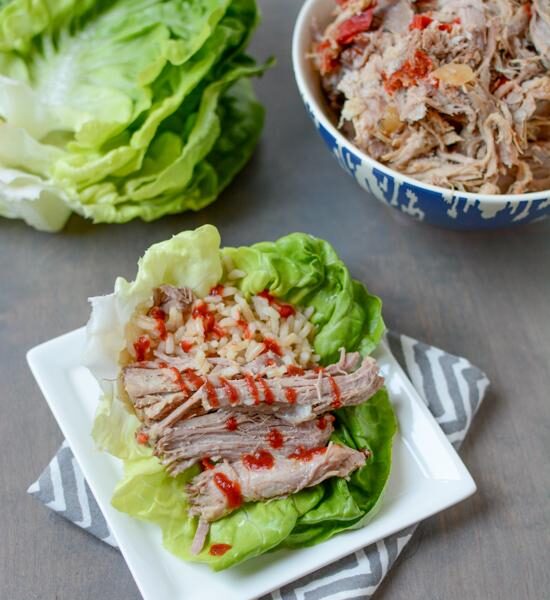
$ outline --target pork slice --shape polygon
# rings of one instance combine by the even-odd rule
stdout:
[[[352,472],[365,464],[368,453],[332,443],[326,448],[319,448],[317,453],[303,454],[304,458],[275,457],[270,468],[250,468],[245,461],[225,462],[210,470],[206,470],[194,478],[187,487],[188,498],[190,506],[189,515],[200,516],[202,520],[212,522],[224,516],[239,507],[242,502],[251,502],[286,496],[305,488],[313,486],[331,477],[347,477]],[[232,488],[233,494],[224,493],[228,488]]]
[[[156,368],[136,366],[129,366],[122,369],[122,381],[128,395],[133,402],[138,398],[151,395],[180,391],[180,385],[172,368]]]
[[[331,415],[299,424],[293,425],[273,414],[265,413],[254,413],[248,410],[222,410],[182,421],[167,431],[156,441],[155,454],[160,457],[170,473],[175,476],[205,457],[216,460],[238,461],[243,454],[253,453],[262,448],[267,449],[274,454],[289,454],[296,451],[299,447],[314,448],[324,446],[328,441],[333,431],[332,423],[335,418]]]
[[[153,294],[154,304],[163,310],[168,315],[172,307],[182,312],[188,309],[193,303],[195,299],[193,291],[187,287],[183,287],[179,288],[171,285],[162,285],[155,289]]]
[[[361,362],[361,356],[359,352],[346,352],[345,348],[340,348],[340,357],[338,362],[328,366],[325,368],[325,372],[332,375],[343,374],[347,374],[351,373],[357,369]]]
[[[314,378],[311,373],[306,376],[288,376],[270,379],[249,375],[242,379],[227,380],[217,377],[206,377],[206,383],[192,396],[199,399],[206,412],[233,406],[246,406],[269,411],[278,411],[282,408],[306,406],[311,408],[314,414],[319,414],[339,407],[359,404],[371,397],[383,384],[383,379],[379,374],[378,366],[373,358],[366,357],[360,367],[352,373],[331,375],[321,368]]]
[[[129,399],[136,411],[136,415],[145,425],[150,426],[154,423],[165,419],[174,413],[187,417],[204,412],[197,401],[189,401],[189,399],[203,382],[202,378],[195,376],[190,378],[188,372],[180,372],[177,367],[144,368],[140,366],[125,367],[121,373],[121,382]],[[154,432],[150,432],[152,437]]]
[[[249,372],[255,375],[258,374],[263,373],[269,368],[282,366],[284,364],[282,360],[278,355],[271,351],[262,354],[239,369],[243,373]]]
[[[188,395],[180,392],[158,395],[141,397],[135,404],[135,407],[142,410],[142,420],[145,422],[158,421],[164,418],[187,401]]]

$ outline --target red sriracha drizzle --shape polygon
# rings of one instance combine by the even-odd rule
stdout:
[[[287,387],[289,388],[285,388],[285,396],[289,404],[295,404],[297,396],[297,393],[295,389],[291,387]]]
[[[305,449],[305,448],[301,446],[292,454],[288,458],[309,462],[317,455],[324,454],[328,448],[325,447],[309,449]]]
[[[331,375],[327,375],[329,383],[331,387],[333,397],[332,406],[335,409],[342,407],[341,397],[341,393],[338,385],[335,380]]]
[[[284,443],[284,438],[280,431],[276,428],[272,428],[268,434],[267,439],[270,445],[274,449],[278,449],[282,447]]]
[[[190,369],[186,369],[185,373],[188,380],[196,389],[200,388],[203,385],[204,381],[201,377],[197,375],[194,371]]]
[[[374,14],[374,8],[372,7],[361,13],[354,15],[340,24],[337,31],[336,43],[344,46],[353,42],[354,38],[359,34],[367,31],[370,29],[373,22]]]
[[[209,295],[214,296],[221,296],[224,290],[224,286],[221,284],[215,285],[217,286],[212,287],[209,293]]]
[[[201,466],[202,466],[204,470],[211,470],[215,468],[215,464],[213,463],[209,457],[205,457],[201,459]]]
[[[233,415],[226,420],[225,424],[225,428],[229,431],[234,431],[237,429],[238,425],[237,419]]]
[[[264,400],[266,404],[270,405],[274,403],[275,401],[275,397],[266,380],[261,377],[258,377],[257,380],[260,384],[263,389],[264,395]]]
[[[206,337],[210,333],[218,337],[223,337],[225,334],[224,330],[216,323],[214,314],[210,312],[206,303],[201,302],[193,309],[192,314],[193,318],[197,319],[201,319],[203,324],[204,334]]]
[[[225,495],[228,508],[236,508],[240,507],[243,501],[240,486],[237,482],[230,480],[224,473],[216,472],[213,478],[215,484],[221,492]]]
[[[260,449],[253,454],[247,454],[242,456],[242,461],[246,468],[250,470],[271,469],[274,465],[274,457],[268,451]]]
[[[300,376],[304,375],[305,370],[298,366],[294,365],[290,364],[292,365],[288,365],[286,371],[289,376]]]
[[[207,379],[205,379],[205,387],[207,395],[208,400],[213,409],[219,407],[219,402],[216,390],[212,383]]]
[[[210,545],[209,554],[213,556],[222,556],[232,548],[232,545],[222,543]]]
[[[186,352],[186,353],[190,351],[194,344],[193,343],[188,341],[183,340],[180,342],[180,346],[183,351]]]
[[[171,369],[175,376],[175,381],[179,386],[181,391],[186,394],[190,396],[191,391],[188,387],[183,379],[181,374],[179,370],[175,367],[172,367]]]
[[[239,402],[239,397],[238,390],[225,378],[220,376],[219,379],[223,386],[227,396],[230,404],[235,404]]]
[[[260,396],[253,376],[249,373],[244,376],[251,395],[253,398],[256,405],[260,404]]]
[[[150,308],[149,315],[156,320],[156,327],[159,334],[160,339],[165,341],[167,334],[165,322],[166,318],[166,314],[163,310],[156,306]]]
[[[271,293],[267,289],[258,293],[257,295],[267,300],[271,306],[273,306],[279,313],[282,318],[286,318],[290,316],[295,314],[295,309],[291,305],[279,303]]]
[[[150,349],[150,341],[147,336],[143,335],[136,340],[133,345],[136,355],[137,361],[141,362],[145,360],[148,353]]]
[[[238,327],[242,329],[245,339],[252,339],[253,335],[252,331],[249,329],[248,324],[244,319],[238,319],[237,322]]]
[[[149,435],[145,432],[141,431],[137,433],[136,438],[137,443],[143,445],[147,444],[149,440]]]
[[[262,353],[264,353],[268,351],[272,351],[275,355],[282,356],[282,351],[278,343],[274,340],[270,338],[265,338],[263,342],[264,344],[264,349]]]
[[[327,425],[327,421],[325,417],[323,416],[322,416],[318,419],[317,423],[317,427],[321,430],[325,430]]]

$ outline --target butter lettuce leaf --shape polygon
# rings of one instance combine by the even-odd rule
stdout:
[[[268,288],[275,296],[291,303],[315,309],[311,320],[316,326],[314,346],[324,364],[335,362],[338,358],[340,348],[344,347],[349,351],[359,350],[365,355],[371,352],[377,345],[384,330],[380,299],[368,293],[362,284],[353,280],[347,268],[328,242],[302,233],[294,233],[286,236],[275,242],[262,242],[246,248],[226,248],[222,252],[230,257],[236,267],[247,274],[238,285],[247,296]]]
[[[261,75],[270,64],[258,65],[244,53],[259,18],[256,0],[105,0],[91,1],[14,0],[0,5],[0,169],[15,170],[17,177],[0,178],[0,216],[25,219],[31,226],[50,231],[60,230],[72,210],[97,222],[124,222],[134,218],[153,220],[164,215],[201,208],[214,201],[251,154],[263,125],[263,116],[249,86],[239,80]],[[236,95],[241,97],[239,110],[227,111],[227,99]],[[242,147],[237,147],[235,133],[240,116],[243,120]],[[35,185],[15,189],[18,182],[27,181],[31,176]],[[219,163],[217,151],[224,153]]]
[[[396,429],[396,421],[387,392],[382,390],[364,404],[337,410],[333,441],[359,449],[368,448],[372,453],[366,464],[347,479],[333,479],[285,498],[248,504],[211,525],[205,547],[198,556],[189,552],[199,519],[188,517],[184,485],[200,470],[195,466],[173,479],[150,451],[139,448],[132,433],[138,426],[137,419],[118,396],[112,380],[116,378],[119,356],[125,345],[123,334],[125,324],[136,307],[150,300],[152,288],[163,283],[191,287],[200,297],[225,277],[224,266],[229,258],[245,275],[237,284],[246,296],[267,288],[276,296],[300,306],[314,308],[312,319],[316,325],[315,347],[325,364],[337,359],[339,349],[358,350],[364,355],[376,346],[384,329],[380,300],[368,293],[362,284],[352,279],[347,269],[327,242],[302,233],[290,234],[275,242],[265,242],[248,247],[220,249],[220,238],[216,229],[208,225],[194,231],[184,232],[151,247],[140,262],[136,281],[117,280],[114,295],[93,299],[92,317],[88,326],[88,364],[96,376],[103,381],[106,395],[98,409],[93,434],[99,446],[124,460],[124,474],[115,491],[112,502],[117,509],[137,518],[155,523],[162,528],[164,546],[172,553],[186,560],[204,562],[215,570],[225,569],[277,548],[293,548],[318,543],[346,529],[359,527],[375,513],[390,474],[392,442]],[[222,556],[211,556],[208,550],[213,543],[229,544],[232,548]],[[229,101],[226,110],[238,110],[242,90]]]

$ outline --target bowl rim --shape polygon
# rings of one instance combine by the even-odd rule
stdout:
[[[487,203],[507,203],[516,204],[523,201],[546,200],[550,198],[550,190],[545,190],[520,194],[489,194],[473,192],[464,192],[423,182],[400,172],[374,159],[361,150],[341,133],[328,118],[323,109],[318,103],[307,82],[305,75],[306,56],[302,56],[300,46],[304,37],[308,35],[308,28],[311,28],[316,6],[332,0],[305,0],[300,10],[294,26],[292,38],[292,61],[295,78],[299,91],[313,112],[317,120],[331,133],[341,146],[345,147],[349,151],[358,155],[364,162],[386,174],[398,179],[413,186],[422,187],[446,196],[451,194],[455,198],[462,198],[470,200],[477,200]]]

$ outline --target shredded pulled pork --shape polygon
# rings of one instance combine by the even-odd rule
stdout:
[[[329,101],[340,117],[339,125],[358,147],[374,158],[401,172],[424,182],[465,191],[491,193],[520,193],[549,189],[550,178],[550,0],[429,0],[413,2],[404,0],[336,0],[334,19],[319,37],[313,49],[313,58]]]

